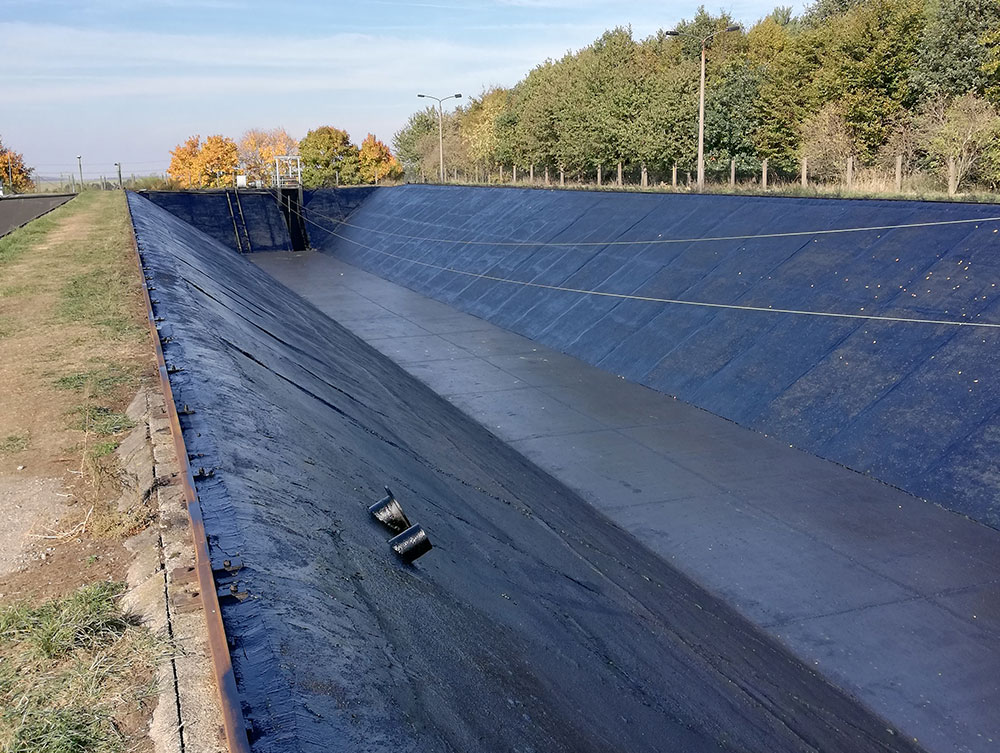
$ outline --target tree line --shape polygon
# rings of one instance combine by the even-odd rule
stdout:
[[[729,179],[733,167],[741,177],[760,175],[762,163],[777,177],[798,178],[805,162],[812,180],[841,181],[854,169],[885,173],[896,168],[932,187],[952,178],[958,184],[998,189],[1000,182],[1000,4],[995,0],[819,0],[798,16],[782,6],[748,28],[723,33],[736,19],[699,10],[694,18],[645,39],[635,40],[629,27],[612,29],[586,48],[540,64],[512,88],[491,88],[444,116],[445,161],[449,176],[481,181],[509,180],[518,169],[523,177],[541,172],[587,181],[633,179],[672,180],[675,170],[693,171],[696,159],[701,40],[716,31],[707,52],[705,131],[706,173],[717,181]],[[438,170],[438,112],[432,107],[414,113],[394,138],[394,147],[410,179],[433,178]]]
[[[171,160],[167,171],[171,186],[182,189],[231,187],[235,185],[237,175],[245,175],[249,185],[265,187],[274,184],[275,157],[297,155],[301,158],[303,185],[308,188],[394,181],[402,178],[402,167],[389,148],[372,134],[368,134],[360,146],[353,145],[347,132],[330,126],[322,126],[309,132],[298,142],[282,128],[247,130],[238,141],[222,135],[212,135],[202,140],[199,134],[192,136],[171,151]]]

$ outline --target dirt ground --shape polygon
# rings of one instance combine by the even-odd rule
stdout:
[[[150,517],[122,516],[112,504],[120,493],[114,452],[125,431],[133,425],[123,412],[141,386],[154,382],[154,363],[123,193],[86,193],[24,229],[0,240],[0,604],[33,603],[68,595],[82,585],[102,581],[124,581],[132,557],[122,543],[150,523]],[[125,714],[123,733],[130,739],[145,739],[148,715]]]

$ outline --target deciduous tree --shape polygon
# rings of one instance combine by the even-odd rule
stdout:
[[[238,165],[238,149],[234,139],[217,134],[206,138],[198,155],[196,162],[202,177],[202,182],[205,187],[212,188],[231,187],[235,185],[235,175]]]
[[[381,180],[397,180],[402,177],[403,171],[401,165],[385,144],[369,133],[363,141],[359,151],[360,174],[363,181],[377,184]]]
[[[995,0],[935,0],[929,7],[927,23],[920,40],[918,57],[912,73],[913,82],[925,98],[941,96],[958,96],[971,92],[981,96],[991,84],[990,75],[985,67],[989,61],[988,36],[991,31],[1000,32],[1000,3]]]
[[[924,0],[871,0],[853,6],[845,14],[832,18],[821,34],[817,50],[821,62],[816,81],[822,102],[838,101],[849,129],[856,143],[858,157],[871,164],[891,132],[893,123],[901,110],[913,107],[918,99],[910,75],[917,58],[917,46],[924,24]]]
[[[298,154],[299,144],[282,127],[271,129],[250,129],[243,134],[238,145],[239,161],[249,180],[267,185],[272,183],[275,169],[275,157]]]
[[[957,179],[956,187],[960,187],[995,146],[995,142],[1000,138],[1000,113],[988,102],[969,93],[950,101],[939,99],[931,103],[923,115],[921,132],[924,146],[942,173],[946,172],[949,159],[954,159]]]
[[[198,161],[201,148],[200,135],[195,135],[190,137],[183,143],[175,147],[171,152],[171,160],[167,171],[173,181],[178,187],[187,189],[200,187],[202,178]]]
[[[467,157],[471,163],[485,167],[499,161],[501,146],[498,120],[507,108],[507,90],[495,88],[485,92],[478,97],[472,98],[460,121],[459,129]]]
[[[411,115],[405,125],[393,137],[393,148],[404,169],[406,174],[419,175],[421,168],[421,163],[425,156],[422,146],[422,140],[431,135],[436,135],[438,127],[438,114],[435,107],[430,106]]]
[[[22,155],[3,145],[0,139],[0,182],[7,192],[21,192],[28,191],[34,188],[34,183],[31,177],[32,170],[26,166]]]
[[[357,184],[361,181],[358,147],[351,143],[349,135],[346,131],[329,126],[322,126],[309,132],[299,143],[299,154],[302,160],[303,184],[309,188],[326,187]]]
[[[1000,24],[994,29],[984,34],[982,38],[984,49],[984,58],[981,69],[986,79],[986,84],[984,94],[994,105],[1000,105]]]
[[[849,132],[846,120],[838,103],[829,102],[815,114],[807,119],[802,126],[802,154],[808,159],[809,173],[820,180],[840,180],[846,171],[846,160],[854,151],[854,142]]]

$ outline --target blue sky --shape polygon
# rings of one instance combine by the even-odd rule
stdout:
[[[700,2],[579,0],[387,0],[262,2],[257,0],[3,0],[0,26],[3,54],[0,78],[0,137],[45,176],[75,169],[77,153],[83,155],[85,176],[112,175],[114,162],[121,161],[126,173],[143,174],[166,169],[170,149],[190,135],[221,133],[237,138],[246,128],[283,126],[297,139],[316,126],[328,124],[348,130],[357,143],[370,131],[387,142],[421,104],[415,93],[473,95],[492,85],[512,85],[539,62],[587,45],[609,27],[630,25],[638,39],[693,15]],[[735,0],[708,10],[725,10],[744,23],[752,23],[781,3]]]

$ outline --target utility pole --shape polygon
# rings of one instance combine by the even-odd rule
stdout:
[[[732,25],[724,29],[714,32],[700,40],[701,48],[701,57],[699,103],[698,150],[697,175],[697,187],[699,191],[703,191],[705,170],[704,165],[704,131],[705,109],[705,91],[707,44],[716,34],[738,31],[742,28],[738,25]],[[665,32],[668,36],[686,36],[697,39],[694,35],[673,30]]]
[[[704,191],[704,135],[705,101],[706,57],[706,39],[701,44],[700,69],[699,112],[698,141],[697,176],[697,187],[699,192]]]
[[[429,98],[438,101],[439,119],[439,178],[442,185],[445,181],[445,165],[443,143],[443,101],[450,99],[460,99],[462,96],[461,92],[447,97],[440,98],[424,94],[417,94],[417,98]]]

